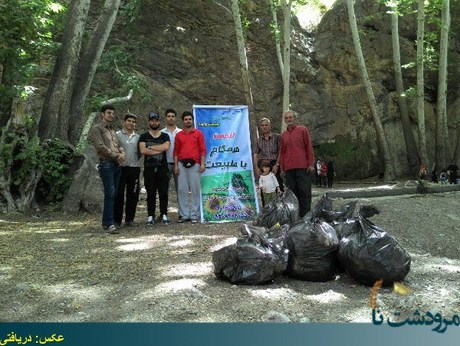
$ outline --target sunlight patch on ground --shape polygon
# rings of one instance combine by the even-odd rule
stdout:
[[[329,290],[325,292],[320,294],[314,295],[307,295],[308,299],[321,303],[327,303],[336,302],[347,299],[345,295],[340,293],[335,292],[331,290]]]
[[[220,249],[221,248],[234,244],[237,240],[237,238],[235,237],[231,237],[225,239],[221,242],[211,247],[210,251],[213,252]]]
[[[59,243],[63,242],[67,242],[70,240],[67,238],[54,238],[50,240],[53,242],[59,242]]]
[[[292,297],[296,295],[296,292],[291,289],[285,288],[279,288],[275,289],[271,289],[259,290],[251,292],[253,296],[254,296],[258,298],[266,298],[274,300],[284,299],[287,297]]]
[[[212,271],[212,267],[210,262],[199,262],[195,263],[186,263],[178,265],[164,266],[162,276],[167,277],[176,277],[205,276],[209,275]]]
[[[19,224],[20,222],[11,221],[0,219],[0,223],[15,224]]]
[[[169,243],[169,246],[174,247],[183,247],[194,244],[193,243],[193,241],[189,239],[184,239],[180,240]]]
[[[181,279],[179,280],[175,280],[164,283],[158,285],[154,288],[154,292],[158,294],[167,294],[173,292],[177,292],[185,290],[192,290],[198,287],[202,287],[206,285],[202,280],[194,279]]]
[[[153,248],[155,244],[153,241],[149,241],[144,239],[140,240],[136,240],[124,245],[120,245],[117,249],[124,251],[134,251],[145,250]]]

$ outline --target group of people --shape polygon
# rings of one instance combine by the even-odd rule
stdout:
[[[104,187],[104,198],[102,222],[102,228],[111,234],[118,234],[125,212],[125,227],[133,226],[139,197],[140,185],[141,161],[143,156],[143,175],[145,187],[147,194],[147,225],[152,225],[158,221],[169,225],[168,210],[168,197],[170,178],[173,177],[177,194],[179,210],[179,222],[190,221],[197,224],[200,214],[200,174],[204,172],[206,151],[205,141],[203,133],[194,127],[194,116],[189,110],[182,113],[183,129],[179,129],[176,125],[177,112],[173,109],[167,109],[165,113],[166,127],[160,130],[161,119],[159,114],[155,112],[148,113],[149,130],[139,135],[135,130],[137,119],[136,114],[128,113],[124,116],[122,129],[116,132],[113,125],[115,118],[115,109],[113,105],[108,104],[101,107],[101,121],[92,127],[90,137],[99,158],[98,171]],[[159,219],[155,218],[157,193],[158,194],[160,215]]]
[[[288,128],[280,135],[271,131],[271,124],[269,118],[263,118],[259,121],[260,135],[256,142],[253,153],[253,158],[256,165],[256,174],[259,180],[258,185],[261,192],[261,198],[263,206],[267,205],[278,193],[282,193],[284,190],[283,177],[287,186],[296,196],[299,202],[299,216],[303,217],[311,208],[312,195],[311,190],[312,186],[311,177],[315,170],[314,166],[315,162],[314,153],[309,131],[305,126],[298,125],[296,112],[289,110],[284,113],[284,120]]]
[[[443,169],[439,175],[435,167],[432,171],[431,176],[431,182],[445,184],[457,184],[458,176],[458,165],[455,163],[450,163],[447,168]],[[426,180],[427,176],[427,168],[425,164],[421,164],[419,171],[419,180]]]
[[[173,108],[165,111],[166,127],[162,129],[160,115],[154,112],[148,114],[149,131],[139,134],[135,131],[137,119],[135,114],[127,113],[124,117],[122,130],[114,130],[115,108],[111,105],[104,105],[101,109],[101,121],[92,127],[90,137],[99,158],[98,171],[104,187],[104,198],[102,222],[103,229],[112,234],[119,233],[119,228],[122,224],[124,212],[126,227],[133,226],[139,197],[140,185],[141,162],[143,156],[143,175],[147,198],[147,225],[152,225],[156,222],[170,223],[168,215],[168,194],[171,176],[174,180],[179,210],[178,223],[186,222],[197,223],[200,216],[200,176],[205,170],[206,147],[203,133],[194,127],[194,116],[189,110],[182,113],[183,129],[176,127],[177,113]],[[311,209],[311,178],[315,171],[315,159],[309,131],[306,127],[297,124],[297,114],[290,109],[283,114],[287,129],[280,135],[272,132],[269,118],[264,118],[259,121],[261,135],[257,140],[253,154],[263,205],[268,204],[277,194],[284,191],[283,177],[288,188],[293,191],[299,201],[299,217],[303,216]],[[159,198],[160,218],[155,218],[157,193]]]
[[[316,162],[316,185],[317,187],[332,188],[335,174],[334,166],[333,161],[329,160],[326,164],[325,160],[318,159]]]

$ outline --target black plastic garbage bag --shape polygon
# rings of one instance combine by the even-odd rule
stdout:
[[[265,227],[269,229],[278,224],[282,225],[287,224],[291,226],[292,225],[299,220],[299,206],[297,198],[293,192],[290,189],[286,188],[282,196],[280,196],[271,201],[268,205],[265,206],[257,216],[253,224],[256,226],[260,226]]]
[[[339,248],[338,257],[340,264],[345,270],[351,278],[362,284],[372,287],[377,280],[383,279],[383,286],[389,286],[394,282],[403,280],[410,270],[411,258],[407,251],[403,248],[395,238],[391,236],[383,229],[379,227],[362,215],[370,216],[375,210],[371,208],[367,207],[359,211],[358,219],[349,222],[346,230],[342,229],[342,237]]]
[[[318,220],[314,222],[306,221],[302,221],[294,225],[288,232],[287,243],[289,251],[289,255],[288,264],[286,272],[287,275],[301,280],[314,281],[327,281],[333,279],[338,271],[337,266],[337,252],[339,244],[339,238],[333,227],[324,221]]]
[[[313,209],[311,214],[310,221],[318,218],[325,221],[329,223],[342,222],[352,217],[357,203],[357,200],[351,202],[347,204],[334,208],[333,207],[332,199],[326,195],[323,195],[317,203]]]
[[[272,282],[275,278],[286,270],[288,257],[287,253],[287,249],[284,244],[287,228],[281,228],[274,230],[268,230],[258,227],[244,225],[239,228],[244,236],[238,239],[236,243],[222,248],[213,252],[212,256],[214,267],[214,273],[217,277],[235,284],[245,284],[249,285],[262,284]]]
[[[355,227],[357,227],[355,223],[359,223],[359,217],[351,218],[351,217],[343,221],[333,221],[332,225],[336,231],[340,238],[344,237],[354,232]],[[371,205],[365,205],[360,207],[359,214],[361,217],[366,219],[380,213],[379,209]]]

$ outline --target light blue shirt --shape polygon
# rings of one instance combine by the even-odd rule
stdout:
[[[169,131],[166,126],[165,128],[161,130],[163,132],[169,135],[170,141],[170,146],[166,153],[167,161],[169,164],[173,164],[174,163],[174,159],[173,155],[174,149],[175,137],[178,132],[183,131],[179,128],[177,126],[173,132]]]

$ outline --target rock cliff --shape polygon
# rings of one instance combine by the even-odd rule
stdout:
[[[193,104],[244,104],[244,98],[233,21],[228,1],[176,0],[143,0],[140,18],[127,30],[119,28],[113,34],[108,46],[127,45],[133,57],[132,66],[138,76],[145,84],[149,100],[135,95],[126,108],[142,115],[153,109],[162,113],[166,108],[173,107],[179,112],[191,109]],[[335,160],[338,179],[359,179],[378,175],[383,172],[382,159],[377,147],[375,132],[370,110],[358,69],[348,22],[348,17],[345,0],[339,0],[324,16],[316,29],[310,33],[302,28],[294,17],[292,30],[291,107],[299,113],[300,123],[309,126],[317,154]],[[363,51],[389,145],[400,163],[397,174],[401,176],[409,175],[409,171],[393,76],[390,19],[384,8],[373,1],[357,0],[355,10],[359,21]],[[248,56],[255,106],[252,116],[259,119],[265,116],[272,119],[276,131],[281,125],[282,86],[273,37],[270,30],[271,14],[267,1],[248,1],[244,6],[244,14],[251,23],[246,33]],[[427,73],[426,124],[429,154],[434,160],[436,73]],[[453,31],[450,44],[449,89],[449,105],[458,104],[460,69],[458,34]],[[402,62],[407,63],[415,60],[416,23],[414,15],[400,19]],[[452,153],[457,145],[460,124],[460,110],[452,106],[449,111]],[[406,88],[415,85],[415,69],[407,69],[404,74]],[[417,122],[414,104],[411,100],[409,106],[415,135],[417,135]],[[459,12],[454,8],[452,14],[454,23]]]

